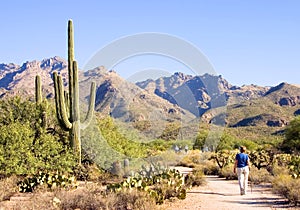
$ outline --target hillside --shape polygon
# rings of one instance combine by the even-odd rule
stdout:
[[[122,122],[126,122],[126,126],[132,129],[142,129],[145,135],[151,134],[152,138],[154,133],[159,133],[153,137],[158,137],[167,123],[172,122],[185,123],[194,119],[196,117],[188,111],[175,104],[173,104],[151,92],[142,89],[134,84],[127,81],[119,76],[116,72],[107,70],[103,67],[99,67],[85,72],[79,71],[80,84],[80,96],[82,104],[86,104],[90,91],[90,85],[93,80],[96,84],[96,97],[95,110],[99,112],[103,115],[109,115]],[[26,97],[33,98],[35,90],[34,85],[35,77],[38,73],[41,77],[44,97],[50,98],[54,98],[52,75],[55,70],[63,76],[63,80],[67,85],[67,64],[65,60],[58,57],[47,59],[40,61],[25,62],[22,66],[1,64],[0,75],[2,75],[0,82],[1,91],[0,94],[2,98],[18,95]],[[86,107],[82,106],[83,110]]]
[[[225,125],[232,128],[249,127],[266,127],[273,131],[282,130],[294,116],[300,114],[300,86],[282,83],[274,87],[262,87],[255,85],[234,86],[221,76],[205,74],[196,76],[188,75],[179,72],[167,77],[162,77],[155,80],[151,79],[133,84],[120,77],[115,71],[107,70],[102,66],[91,70],[79,73],[81,101],[86,101],[89,96],[90,81],[95,81],[97,86],[95,110],[105,115],[110,115],[121,122],[125,122],[127,127],[137,129],[146,133],[160,132],[168,124],[174,122],[181,123],[183,127],[192,129],[182,129],[186,134],[197,129],[196,123],[200,117],[203,123],[212,123],[218,125]],[[50,98],[54,97],[52,75],[55,70],[60,73],[67,85],[67,62],[58,56],[40,61],[27,62],[21,65],[13,64],[0,64],[0,94],[1,98],[17,95],[33,98],[34,94],[34,78],[38,73],[42,79],[44,97]]]

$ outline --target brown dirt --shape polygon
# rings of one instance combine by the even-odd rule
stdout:
[[[239,192],[239,188],[237,180],[230,181],[214,176],[207,176],[207,185],[193,188],[189,191],[185,200],[177,200],[172,202],[168,202],[162,206],[163,209],[170,210],[184,210],[182,209],[194,210],[198,209],[205,210],[249,210],[254,209],[261,210],[274,209],[278,210],[282,209],[283,210],[300,209],[300,208],[291,207],[287,204],[286,200],[279,196],[275,195],[271,192],[271,186],[267,184],[257,185],[252,187],[252,192],[250,185],[249,187],[247,195],[240,196]]]

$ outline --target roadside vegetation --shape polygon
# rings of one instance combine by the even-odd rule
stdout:
[[[12,197],[24,193],[31,193],[30,199],[23,203],[14,204],[15,209],[33,208],[40,209],[154,209],[167,200],[174,198],[184,199],[191,187],[205,184],[205,175],[218,175],[227,179],[236,179],[236,175],[232,173],[234,158],[240,145],[246,145],[252,164],[250,180],[255,184],[266,182],[272,182],[274,192],[286,197],[291,203],[298,205],[300,198],[299,194],[300,158],[299,154],[300,136],[300,118],[296,117],[285,130],[285,135],[261,138],[254,141],[253,136],[247,135],[241,138],[243,130],[239,128],[226,128],[218,142],[211,141],[209,146],[205,140],[208,134],[208,130],[204,128],[200,130],[195,140],[174,140],[174,124],[164,131],[164,139],[157,139],[150,141],[139,140],[139,136],[131,131],[120,130],[116,122],[110,117],[97,115],[94,119],[92,125],[83,133],[82,142],[82,164],[78,165],[68,141],[68,133],[62,129],[56,119],[53,102],[49,101],[39,105],[29,100],[23,100],[18,97],[0,100],[0,206]],[[184,176],[168,167],[176,165],[194,168],[192,173]],[[107,155],[112,152],[109,148],[114,150],[116,155]],[[243,134],[252,133],[248,131]]]

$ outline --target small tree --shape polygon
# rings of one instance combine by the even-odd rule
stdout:
[[[193,147],[194,151],[196,149],[202,150],[204,146],[206,139],[208,135],[208,131],[206,130],[201,130],[198,134],[194,143]]]
[[[299,153],[300,149],[300,116],[295,117],[286,128],[285,131],[285,138],[282,144],[282,149],[287,152],[290,153]]]

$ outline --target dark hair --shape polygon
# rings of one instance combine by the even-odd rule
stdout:
[[[243,153],[246,151],[246,147],[245,146],[241,146],[240,148],[240,152]]]

